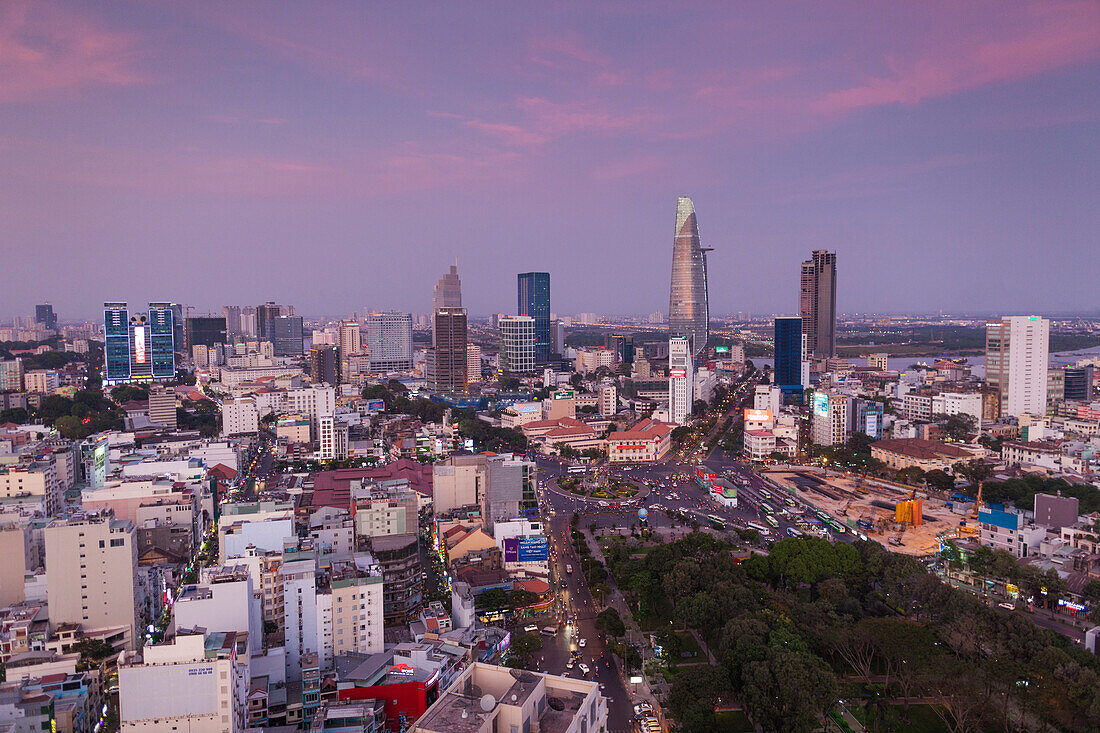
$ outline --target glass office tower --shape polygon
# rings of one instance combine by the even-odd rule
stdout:
[[[533,317],[535,324],[535,364],[540,365],[549,363],[551,354],[550,325],[550,275],[546,272],[530,272],[518,274],[518,296],[517,315]]]

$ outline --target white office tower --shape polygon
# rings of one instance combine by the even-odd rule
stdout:
[[[1009,416],[1025,414],[1040,416],[1046,414],[1047,380],[1050,321],[1037,316],[1011,316],[987,325],[986,381],[989,386],[997,389],[1001,398],[1002,413]]]
[[[694,401],[694,363],[689,339],[685,337],[672,337],[669,341],[669,417],[672,424],[683,425],[687,424],[691,414]]]
[[[145,646],[140,652],[125,652],[118,660],[120,720],[120,730],[173,731],[188,731],[192,733],[234,733],[247,729],[247,699],[250,683],[248,638],[246,634],[216,632],[203,634],[201,630],[179,631],[173,640]]]

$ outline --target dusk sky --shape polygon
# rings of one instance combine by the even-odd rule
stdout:
[[[677,195],[693,197],[710,264],[711,313],[797,311],[799,263],[816,247],[838,252],[838,310],[1027,312],[1100,308],[1100,2],[619,2],[383,3],[151,2],[71,3],[7,0],[0,5],[0,316],[33,313],[34,302],[52,301],[61,319],[94,318],[103,300],[172,300],[207,310],[271,300],[294,304],[306,318],[385,308],[428,312],[433,282],[457,256],[465,303],[473,315],[514,311],[516,272],[550,270],[554,312],[666,313]]]

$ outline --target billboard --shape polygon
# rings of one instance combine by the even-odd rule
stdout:
[[[561,399],[573,399],[575,394],[572,390],[562,390],[554,393],[552,398],[556,400]]]
[[[544,562],[548,560],[548,541],[546,537],[540,536],[526,536],[522,537],[507,538],[504,541],[504,562]]]
[[[815,392],[813,399],[813,414],[820,416],[827,416],[829,407],[829,399],[827,394],[820,392]]]
[[[715,352],[719,354],[728,354],[730,350],[728,346],[715,346]]]
[[[383,399],[372,399],[366,401],[366,410],[369,412],[383,412],[385,409],[385,404]]]
[[[669,372],[670,377],[675,378],[686,378],[687,374],[686,369],[670,369]]]
[[[744,420],[754,422],[765,422],[773,420],[773,414],[771,410],[765,410],[746,408],[744,411]]]
[[[879,429],[878,425],[879,421],[878,415],[867,413],[866,420],[865,433],[870,437],[875,438],[879,437]]]

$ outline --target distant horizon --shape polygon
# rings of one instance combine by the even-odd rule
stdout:
[[[838,321],[857,318],[875,317],[896,319],[901,318],[953,320],[970,320],[1005,317],[1012,315],[1034,315],[1057,320],[1080,318],[1091,320],[1100,320],[1100,307],[1090,312],[1078,311],[1047,311],[1022,309],[1018,310],[998,312],[933,313],[929,312],[874,312],[838,313]],[[599,317],[646,319],[652,313],[602,313],[595,311],[579,311],[574,313],[558,313],[559,318],[563,316],[573,318],[582,313],[593,313]],[[330,322],[349,317],[352,313],[322,315],[316,316],[302,313],[296,306],[295,315],[303,317],[304,322]],[[59,326],[75,326],[91,323],[102,323],[102,316],[92,316],[79,320],[67,319],[55,309]],[[749,320],[800,316],[797,312],[758,313],[746,310],[742,312],[750,316]],[[32,306],[30,313],[11,314],[0,319],[0,327],[11,327],[15,318],[25,319],[34,315]],[[221,310],[213,311],[193,309],[190,317],[222,317]],[[711,321],[746,321],[738,318],[735,313],[711,315]],[[502,311],[491,313],[468,313],[471,320],[487,320],[497,315],[507,314]],[[405,312],[415,315],[429,315],[429,311],[409,311],[393,308],[367,311],[356,311],[361,315],[370,312],[390,311]],[[609,324],[591,324],[573,323],[570,327],[601,327]],[[139,311],[148,304],[134,301],[117,301],[132,303]],[[662,323],[651,325],[667,327],[667,314],[662,314],[665,318]],[[296,305],[291,302],[284,305]]]

